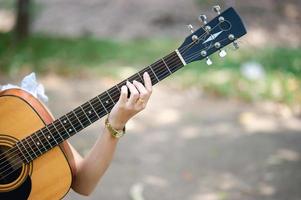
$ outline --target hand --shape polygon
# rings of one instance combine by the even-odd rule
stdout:
[[[113,128],[119,130],[123,129],[127,121],[132,117],[145,108],[148,101],[152,92],[152,86],[151,79],[148,73],[146,71],[143,75],[143,77],[145,85],[137,81],[133,81],[133,83],[127,82],[126,85],[122,86],[121,89],[121,93],[120,97],[118,101],[112,109],[110,114],[109,117],[109,122]],[[130,96],[128,99],[128,88],[130,92]]]

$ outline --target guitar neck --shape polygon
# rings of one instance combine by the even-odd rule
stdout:
[[[123,81],[112,87],[108,90],[95,97],[66,114],[29,136],[16,143],[16,145],[20,151],[24,162],[28,163],[69,138],[96,121],[109,113],[118,100],[120,95],[120,88],[128,81],[132,82],[134,80],[144,83],[143,76],[144,71],[149,73],[153,86],[181,68],[186,64],[178,50],[177,50],[159,60]]]

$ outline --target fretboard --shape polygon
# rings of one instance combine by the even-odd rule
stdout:
[[[128,81],[132,82],[134,79],[143,83],[143,73],[146,72],[150,75],[153,86],[159,82],[183,67],[183,62],[180,58],[180,54],[175,51],[138,72],[127,79],[119,83],[108,90],[95,97],[54,121],[36,132],[16,143],[15,149],[17,148],[24,163],[28,163],[69,138],[99,119],[108,114],[119,99],[120,92],[120,88]]]

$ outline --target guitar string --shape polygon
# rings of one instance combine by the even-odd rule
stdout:
[[[164,68],[165,63],[162,64],[164,65],[158,65],[157,69],[161,70],[156,74],[160,74],[156,76],[161,78],[158,79],[162,79],[160,81],[164,79],[166,75],[168,76],[171,74],[164,74],[166,69],[162,68],[163,66]],[[37,152],[36,149],[43,153],[44,153],[48,150],[44,151],[41,151],[37,148],[35,148],[36,145],[32,146],[28,146],[33,148],[30,149],[34,150],[33,152],[34,154]],[[80,127],[76,126],[76,128],[72,129],[73,131],[78,132],[77,130],[78,128],[82,130],[84,128],[81,124],[77,123],[77,125],[80,125]],[[72,123],[68,117],[67,114],[71,113],[70,112],[63,116],[63,117],[67,116],[65,117],[71,122],[70,126],[75,125],[73,120]],[[49,142],[50,141],[45,138],[41,140],[43,146],[44,142],[45,144],[45,141],[52,145],[54,145]],[[174,54],[174,55],[164,61],[170,61],[171,58],[172,62],[176,60],[172,60],[176,54]],[[199,56],[195,54],[198,54],[200,53],[196,53],[192,56],[189,57],[192,57],[187,60],[191,60],[195,59],[193,57]],[[31,138],[34,141],[32,142],[25,141],[30,145],[33,145],[31,144],[35,141]],[[57,138],[53,137],[56,135],[52,135],[53,139],[57,142]],[[147,71],[147,67],[139,72],[138,73],[145,71],[143,70]],[[148,67],[153,67],[151,66],[158,62],[161,62],[161,60],[158,60],[158,61]],[[62,132],[65,132],[65,134],[69,135],[67,131],[63,130]],[[112,99],[116,98],[116,97],[113,92],[114,97],[113,95]],[[77,116],[75,113],[75,117],[79,117],[79,118],[83,116]],[[120,94],[118,91],[117,93],[118,97]],[[137,74],[134,74],[133,77],[137,76]],[[94,116],[99,119],[100,118],[96,116],[97,114]],[[157,78],[154,76],[156,75],[155,73],[153,78]],[[183,50],[179,48],[179,51]],[[175,68],[176,68],[180,66],[175,66]],[[137,78],[140,78],[139,74]],[[86,123],[88,121],[86,121],[82,123]],[[133,78],[131,77],[126,80]],[[88,120],[91,118],[87,117]],[[101,115],[105,113],[101,113],[100,115]],[[49,128],[52,128],[50,125]],[[218,25],[214,27],[214,28],[218,26]],[[81,121],[77,120],[75,121],[79,121],[79,122]],[[171,54],[174,53],[173,51]],[[162,70],[160,69],[161,67],[162,69]],[[160,76],[163,75],[163,77]],[[117,83],[116,87],[118,85]],[[113,88],[112,86],[111,90]],[[106,111],[105,114],[107,114]],[[61,132],[61,130],[58,131]],[[39,138],[37,139],[42,139],[40,138]],[[44,145],[43,147],[45,149]],[[2,166],[1,170],[3,168]],[[187,45],[188,46],[191,44]],[[161,72],[164,71],[163,73]],[[94,120],[93,118],[92,121]],[[89,126],[91,123],[88,125]],[[65,128],[64,126],[63,129]],[[29,153],[28,155],[30,156]],[[42,154],[38,155],[39,156]],[[204,34],[206,34],[205,32]],[[188,49],[187,47],[186,49]],[[172,64],[174,64],[173,62]],[[180,65],[182,65],[181,63]],[[155,67],[154,69],[156,69]],[[178,70],[177,68],[176,70]],[[75,111],[74,109],[73,111]],[[32,153],[31,155],[33,155]],[[151,77],[151,74],[150,75]],[[97,108],[96,109],[97,111]],[[51,134],[51,131],[50,132]],[[25,158],[25,155],[24,156]],[[17,158],[18,160],[18,157]],[[43,140],[43,142],[42,141]]]
[[[194,43],[193,41],[192,43],[182,47],[184,50],[185,51],[185,49],[183,48],[189,49],[189,45],[193,45]],[[205,31],[204,34],[201,36],[200,36],[198,40],[199,40],[204,36],[208,35],[208,33],[207,35]],[[219,26],[220,23],[218,23],[211,31],[213,30],[218,26]],[[150,66],[150,67],[158,62],[159,62],[162,60],[158,60],[158,61],[151,65]],[[185,52],[181,52],[181,54],[184,54]],[[163,67],[161,66],[157,67],[159,68]],[[137,73],[140,73],[142,71],[144,71],[142,70],[139,72]],[[179,48],[180,51],[183,49]],[[133,78],[131,77],[129,78],[127,79],[129,79]],[[8,153],[4,153],[2,155],[6,154]],[[198,54],[198,52],[194,53],[197,54]],[[198,42],[197,40],[196,44]],[[133,75],[136,76],[136,74]],[[118,85],[117,83],[116,87]],[[175,56],[171,57],[172,58]],[[140,78],[139,76],[138,78]],[[39,137],[38,139],[40,139]],[[151,77],[151,74],[150,75]],[[27,142],[28,144],[28,141]]]
[[[1,174],[3,174],[9,170],[11,170],[12,167],[11,166],[6,169],[3,171],[2,171],[4,167],[6,166],[2,167],[1,172],[2,170]],[[1,178],[2,179],[4,178],[15,171],[17,169],[13,169],[13,171],[12,171],[8,174]],[[95,118],[93,119],[91,118],[92,121],[96,119],[96,120],[100,119],[97,117],[97,115],[92,116]],[[75,132],[78,127],[79,129],[79,123],[73,125],[76,126],[75,130],[74,130]],[[23,163],[20,159],[18,162],[18,163],[15,164],[16,167],[18,164],[22,164]],[[64,134],[68,134],[67,132]],[[100,113],[103,114],[103,113],[104,112]]]
[[[199,40],[195,42],[194,40],[192,43],[191,43],[187,45],[182,47],[183,48],[188,47],[185,49],[189,49],[189,45],[194,45],[194,44],[199,42],[202,37],[207,35],[209,35],[205,33],[208,33],[206,31],[202,34],[204,35],[202,35],[197,39]],[[210,31],[210,32],[216,28],[221,22],[217,22],[219,23],[211,30]],[[8,154],[6,152],[1,154],[0,155],[3,156],[4,154]],[[181,54],[183,54],[186,52],[181,52]],[[160,63],[161,60],[156,61],[158,62],[159,61]],[[181,48],[178,49],[181,50]],[[198,54],[198,52],[195,53]],[[128,79],[130,79],[129,77]]]
[[[191,56],[191,58],[189,60],[195,59],[193,57],[195,57],[195,56]],[[75,132],[79,132],[76,130],[78,128],[78,126],[75,128]],[[163,75],[163,78],[162,79],[165,78],[163,73],[162,73],[163,74],[157,75],[160,76],[160,75]],[[166,64],[159,66],[158,68],[159,68],[163,66]],[[49,142],[49,145],[51,141],[49,142],[49,140],[46,140],[47,142]],[[65,133],[69,135],[68,132]],[[139,73],[145,70],[140,71]],[[45,141],[41,142],[44,143]],[[179,66],[176,66],[176,68]],[[92,122],[94,119],[92,119]],[[197,57],[198,55],[196,55]],[[161,72],[163,71],[161,70]],[[115,96],[113,98],[115,98]],[[66,117],[68,117],[67,115]],[[97,118],[97,116],[95,116]],[[178,69],[175,69],[178,70]],[[151,74],[150,74],[151,77]],[[161,80],[161,77],[160,77]],[[112,89],[113,87],[111,88]],[[74,122],[71,122],[74,123]],[[89,124],[90,125],[91,123]],[[82,127],[85,128],[85,127]],[[42,152],[45,153],[45,152]],[[39,155],[40,156],[41,154]],[[165,71],[165,70],[163,69]],[[51,128],[49,127],[49,128]],[[27,141],[27,142],[29,142]],[[35,149],[37,149],[35,148]],[[38,149],[38,150],[40,150]],[[33,152],[33,153],[35,153]],[[174,54],[175,55],[175,54]],[[172,57],[171,57],[172,58]],[[159,60],[160,61],[160,60]],[[167,60],[166,60],[167,61]],[[146,68],[145,68],[146,69]],[[159,72],[160,73],[160,72]],[[166,75],[166,74],[165,74]],[[75,110],[74,111],[75,111]],[[69,113],[68,113],[69,114]],[[95,114],[96,114],[96,113]],[[102,113],[103,114],[103,113]],[[105,114],[106,114],[106,113]],[[68,119],[68,118],[67,119]],[[87,119],[88,119],[88,118]],[[98,118],[99,119],[99,118]],[[85,123],[85,122],[84,122]],[[63,127],[64,128],[64,127]],[[50,131],[51,132],[51,131]],[[64,131],[63,131],[64,132]],[[55,138],[54,138],[55,139]],[[57,139],[57,138],[56,139]],[[55,140],[56,141],[56,140]],[[53,144],[52,144],[53,145]],[[44,148],[45,149],[45,148]],[[37,152],[37,151],[36,151]],[[32,155],[32,154],[31,155]],[[30,156],[30,155],[29,156]]]
[[[13,166],[10,165],[10,164],[7,164],[6,166],[3,166],[0,171],[2,171],[1,174],[7,171],[6,170],[2,171],[3,169],[4,168],[7,167],[9,165],[9,168],[12,168]],[[159,78],[160,77],[161,78],[161,75],[165,75],[162,73],[162,74],[159,73],[162,72],[163,70],[160,71],[160,72],[157,73],[158,74],[157,77]],[[94,119],[91,119],[93,121],[96,118],[96,119],[99,119],[96,113],[95,113],[96,115],[94,115],[95,118]],[[43,143],[46,143],[47,141],[46,139],[42,139],[43,140]],[[17,149],[13,152],[9,153],[12,154],[14,153],[17,152]],[[16,155],[14,157],[17,157],[14,161],[16,161],[19,157]],[[101,113],[101,114],[99,113],[101,116],[102,114],[108,114],[106,112],[105,113]],[[27,141],[28,144],[30,144],[31,143],[32,144],[33,142],[29,142]],[[164,65],[158,66],[158,69],[159,67],[163,67]],[[75,129],[74,131],[76,131],[76,129],[78,128],[78,126]],[[66,135],[68,135],[68,132],[65,133]],[[16,165],[20,164],[20,162],[19,163],[16,163]],[[2,177],[0,180],[6,177]],[[167,63],[169,60],[166,59]],[[114,95],[114,97],[111,98],[115,98],[116,96]],[[30,154],[30,155],[28,154],[29,156],[34,154]],[[152,77],[155,78],[155,75]],[[88,122],[86,121],[83,123]],[[110,98],[107,98],[107,99],[110,99]],[[62,116],[63,117],[67,115]],[[65,130],[62,131],[65,132]],[[24,163],[21,161],[21,163]],[[49,125],[51,125],[52,123],[50,124]],[[144,71],[143,69],[142,71]],[[34,153],[33,151],[32,153]],[[172,60],[175,61],[175,60]],[[178,66],[175,66],[178,67]],[[95,108],[97,109],[96,107]],[[84,115],[81,115],[84,116]],[[56,138],[56,139],[58,139]],[[49,143],[49,144],[51,144]],[[24,157],[26,157],[24,156]],[[176,55],[176,54],[175,54]],[[174,57],[174,56],[173,57]],[[159,60],[160,61],[160,60]],[[178,60],[179,61],[179,60]],[[180,63],[180,62],[179,62]],[[181,65],[181,64],[180,64]],[[151,76],[151,75],[150,75]],[[138,77],[137,77],[138,78]],[[115,93],[116,94],[116,93]],[[120,94],[120,93],[119,94]],[[69,114],[69,113],[68,113]],[[47,126],[48,126],[48,125]],[[42,128],[43,129],[43,128]],[[38,132],[38,131],[37,131]],[[54,138],[55,139],[55,138]],[[48,140],[49,141],[49,140]],[[46,142],[45,141],[46,141]],[[33,147],[33,146],[32,146]],[[33,149],[32,150],[33,150]],[[36,151],[37,152],[37,151]]]
[[[164,77],[166,74],[165,75],[163,73],[160,73],[160,72],[165,71],[165,69],[162,70],[160,70],[159,75],[156,75],[160,77],[160,79],[162,78],[162,79],[166,77]],[[78,126],[76,126],[76,128],[74,128],[75,130],[74,130],[75,132],[79,132],[77,131]],[[37,152],[36,149],[40,150],[38,148],[35,148],[35,146],[32,146],[35,150]],[[162,65],[157,68],[163,67],[166,64]],[[76,125],[74,124],[74,121],[71,122],[73,125]],[[44,139],[42,139],[43,141],[42,144],[45,142]],[[68,132],[64,133],[68,135],[69,135]],[[101,116],[102,114],[107,114],[107,113],[101,113]],[[56,142],[57,138],[53,137],[55,139]],[[52,141],[49,142],[49,140],[46,141],[49,142],[49,144],[51,144],[50,142]],[[113,98],[115,98],[116,97],[115,94]],[[67,118],[68,119],[68,115],[66,115]],[[79,118],[83,116],[78,116]],[[163,78],[160,76],[163,75]],[[118,93],[118,97],[120,93]],[[87,121],[84,122],[83,123],[86,123]],[[178,66],[174,67],[177,68]],[[98,117],[95,115],[96,118]],[[94,119],[92,119],[92,122]],[[85,127],[82,127],[82,128],[85,128]],[[46,153],[43,151],[43,153]],[[98,109],[96,108],[96,110]],[[78,119],[77,121],[79,121]],[[61,131],[59,131],[60,133]],[[141,70],[144,71],[144,70]],[[89,124],[90,125],[91,123]],[[51,127],[48,127],[51,128]],[[80,127],[79,128],[81,129]],[[50,133],[51,133],[51,130]],[[65,132],[65,131],[62,131]],[[193,59],[193,57],[192,58]],[[75,116],[76,117],[76,115]],[[70,119],[69,120],[70,121]],[[78,124],[79,125],[79,123]],[[56,128],[54,127],[54,128]],[[30,142],[30,143],[32,143]],[[33,152],[34,153],[34,151]],[[171,57],[172,58],[172,57]],[[167,61],[167,60],[166,60]],[[177,69],[176,69],[177,70]],[[155,76],[155,75],[154,75]],[[74,110],[75,111],[75,110]],[[68,113],[69,114],[69,113]],[[96,113],[95,113],[96,114]],[[88,118],[87,118],[88,119]],[[82,125],[81,125],[82,126]],[[64,128],[64,127],[63,127]],[[53,136],[53,135],[52,135]],[[55,136],[55,135],[54,135]],[[46,140],[46,139],[45,139]],[[28,142],[28,141],[27,141]],[[53,144],[52,144],[53,145]],[[45,149],[45,148],[44,148]],[[33,150],[33,149],[32,149]],[[31,155],[32,155],[32,154]],[[39,156],[40,156],[40,155]]]

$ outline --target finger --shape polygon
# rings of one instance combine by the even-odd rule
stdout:
[[[140,98],[144,99],[142,100],[147,100],[148,98],[148,92],[144,86],[143,85],[143,84],[137,81],[133,81],[133,83],[138,90],[140,94]]]
[[[128,90],[127,86],[123,85],[121,88],[121,93],[119,98],[119,102],[122,104],[125,104],[127,102],[128,98],[127,99],[128,94]]]
[[[151,79],[148,73],[146,71],[143,75],[143,76],[145,87],[149,92],[152,92],[152,84]]]
[[[139,93],[135,86],[131,83],[128,81],[127,82],[127,86],[129,89],[131,94],[130,95],[129,101],[128,102],[132,105],[134,105],[137,100],[139,97]]]

